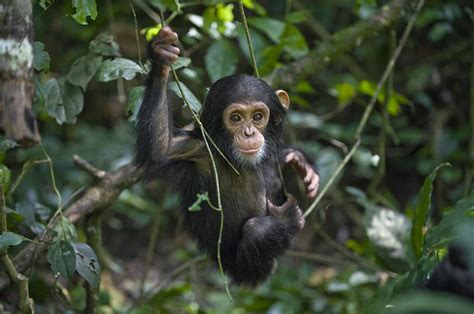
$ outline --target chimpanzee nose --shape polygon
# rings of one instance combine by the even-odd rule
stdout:
[[[254,135],[254,128],[250,127],[246,127],[244,131],[244,135],[248,137],[250,137]]]

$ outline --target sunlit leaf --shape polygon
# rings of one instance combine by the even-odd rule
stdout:
[[[232,22],[234,19],[233,8],[234,8],[233,4],[229,4],[225,5],[221,3],[217,3],[219,4],[216,4],[216,16],[220,21],[225,22]]]
[[[339,105],[344,106],[350,103],[357,95],[357,91],[355,87],[351,84],[349,83],[338,83],[330,90],[330,94],[333,96],[337,97],[337,98]]]

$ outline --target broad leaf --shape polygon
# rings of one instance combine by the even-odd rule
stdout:
[[[207,51],[205,57],[205,66],[208,74],[213,82],[225,76],[231,75],[235,72],[238,60],[238,56],[237,51],[233,44],[229,40],[225,39],[221,39],[213,42]]]
[[[71,84],[64,79],[60,78],[58,81],[60,87],[61,93],[62,104],[64,108],[65,114],[65,122],[70,123],[75,123],[77,115],[82,111],[84,103],[84,97],[83,93],[80,88]]]
[[[75,225],[67,218],[63,215],[61,215],[58,220],[58,222],[55,227],[54,229],[56,233],[56,236],[58,240],[71,241],[75,241],[77,238],[77,233]]]
[[[67,76],[67,80],[73,85],[81,87],[85,91],[87,85],[96,72],[102,61],[102,57],[90,54],[88,54],[77,59],[73,64]]]
[[[305,39],[299,30],[294,26],[288,23],[287,23],[284,31],[281,37],[281,44],[285,52],[294,58],[298,58],[308,53],[309,49]]]
[[[191,107],[194,112],[199,113],[202,107],[201,103],[196,97],[189,89],[188,87],[181,82],[180,81],[180,86],[182,90],[187,101]],[[176,82],[172,81],[174,82],[169,83],[168,88],[174,92],[178,97],[182,99],[183,98],[181,93]]]
[[[54,77],[53,79],[48,80],[44,86],[45,102],[45,107],[47,111],[50,116],[56,119],[57,123],[61,124],[65,122],[66,118],[64,107],[62,105],[62,100],[60,88],[58,81]]]
[[[188,67],[190,65],[191,61],[191,59],[186,57],[178,57],[178,60],[173,64],[173,68],[176,70],[177,70],[184,67]]]
[[[113,36],[107,33],[101,33],[93,40],[89,44],[89,51],[95,54],[100,55],[106,57],[120,57],[119,48],[118,43],[114,40]]]
[[[6,250],[11,246],[15,246],[20,244],[24,239],[24,237],[18,234],[11,232],[3,232],[0,236],[0,252],[2,252]]]
[[[75,252],[76,260],[75,268],[80,275],[93,287],[97,289],[100,284],[100,265],[97,257],[93,249],[88,245],[84,243],[73,243],[73,247]]]
[[[117,58],[112,60],[107,60],[101,64],[98,73],[98,80],[104,82],[115,80],[121,77],[127,80],[131,80],[135,77],[137,73],[143,73],[142,68],[138,64],[133,61],[129,59],[121,58]]]
[[[434,169],[428,177],[426,178],[424,183],[419,194],[419,199],[416,205],[414,214],[412,231],[411,232],[411,237],[414,254],[419,259],[423,253],[424,245],[424,241],[423,228],[425,224],[430,208],[431,202],[431,195],[433,188],[433,182],[436,177],[438,171],[440,168],[450,165],[447,163],[443,163]]]
[[[44,43],[40,42],[34,42],[33,47],[33,55],[34,53],[33,65],[34,69],[39,72],[42,71],[49,72],[50,58],[49,54],[45,51],[44,50]]]
[[[72,0],[72,5],[75,9],[76,13],[71,16],[79,23],[83,25],[87,25],[88,24],[87,19],[87,17],[89,17],[93,20],[95,20],[98,14],[97,9],[96,1],[94,0]]]
[[[145,88],[144,86],[138,86],[136,87],[135,87],[129,92],[127,102],[127,113],[130,114],[129,119],[129,121],[135,123],[137,119],[138,113],[140,109],[141,104],[143,101],[144,96]]]
[[[14,141],[13,141],[9,139],[2,139],[4,140],[0,140],[0,153],[4,152],[8,150],[19,146],[19,144]]]
[[[76,257],[75,253],[74,248],[70,242],[64,241],[60,241],[52,244],[48,251],[47,258],[55,275],[62,275],[67,277],[71,277],[75,271],[76,265]]]
[[[248,23],[255,28],[261,31],[265,34],[275,43],[280,44],[281,36],[285,30],[286,24],[283,22],[275,19],[263,17],[248,17]]]

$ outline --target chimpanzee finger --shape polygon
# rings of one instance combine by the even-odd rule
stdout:
[[[177,41],[178,40],[178,36],[177,33],[174,32],[169,29],[169,31],[164,31],[164,29],[162,29],[157,36],[155,40],[156,43],[161,44],[171,44]]]
[[[174,54],[178,55],[180,53],[180,49],[178,47],[167,45],[160,45],[162,46],[158,46],[162,49]]]
[[[294,161],[296,157],[296,156],[294,152],[292,152],[288,154],[285,159],[285,163],[290,163]]]
[[[165,63],[170,65],[177,61],[178,57],[176,54],[174,54],[162,49],[158,49],[158,51],[156,52]]]
[[[314,177],[313,175],[310,185],[308,186],[308,190],[314,190],[319,184],[319,177],[318,175],[314,173]]]

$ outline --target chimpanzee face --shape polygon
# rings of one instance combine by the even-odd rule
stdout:
[[[257,165],[265,155],[265,140],[264,133],[269,121],[270,111],[266,104],[262,102],[239,102],[230,104],[223,112],[223,124],[230,133],[232,138],[232,153],[234,157],[244,165]]]

